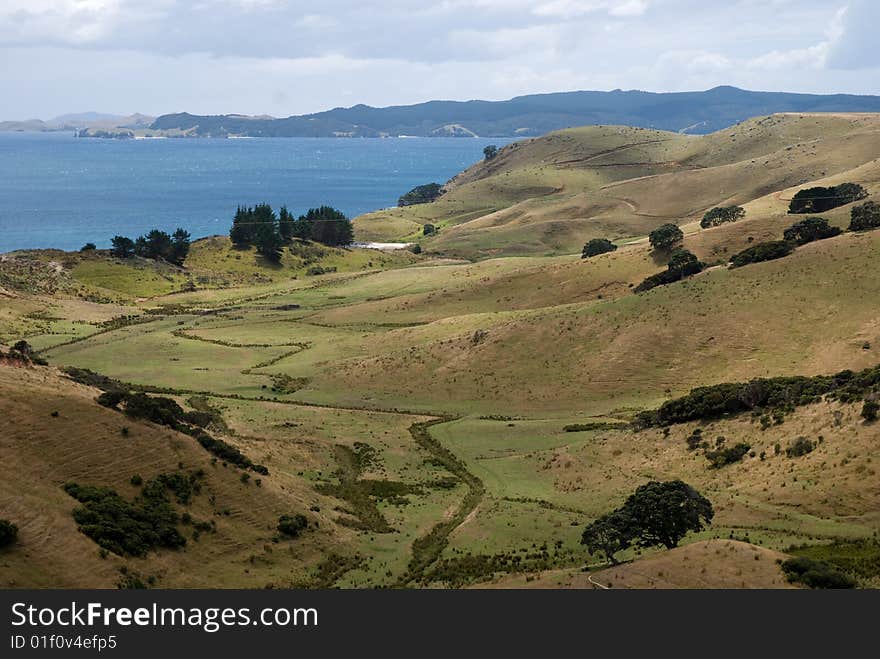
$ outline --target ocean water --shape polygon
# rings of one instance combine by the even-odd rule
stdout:
[[[226,233],[237,205],[267,202],[277,208],[284,203],[296,215],[321,204],[336,206],[350,217],[396,204],[398,197],[417,185],[434,181],[442,183],[482,158],[482,150],[489,141],[500,146],[511,140],[451,138],[348,139],[318,138],[113,140],[77,139],[66,133],[0,133],[0,252],[31,248],[79,249],[87,241],[106,248],[115,234],[135,237],[155,227],[169,232],[180,226],[195,237]]]

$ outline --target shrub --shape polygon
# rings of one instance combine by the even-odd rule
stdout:
[[[432,224],[427,224],[423,225],[423,235],[428,236],[428,235],[432,235],[436,233],[436,227]]]
[[[308,520],[304,515],[298,513],[291,516],[287,515],[280,516],[278,522],[277,529],[280,533],[293,538],[298,537],[301,532],[307,528]]]
[[[128,396],[125,392],[117,390],[102,392],[96,400],[101,405],[110,408],[116,408]]]
[[[12,544],[16,541],[18,533],[18,526],[6,519],[0,519],[0,547],[4,547]]]
[[[634,422],[637,427],[664,426],[693,421],[704,420],[765,408],[778,409],[814,403],[826,396],[845,402],[856,402],[880,385],[880,365],[859,372],[843,371],[831,376],[825,375],[810,377],[794,376],[765,379],[756,379],[746,383],[724,383],[694,389],[685,396],[665,402],[658,410],[638,413]]]
[[[310,266],[306,271],[306,276],[316,276],[320,275],[333,273],[337,271],[337,268],[334,266],[322,266],[316,265],[314,266]]]
[[[676,249],[671,255],[666,271],[648,277],[634,289],[637,294],[662,285],[667,285],[701,272],[705,266],[695,255],[684,249]]]
[[[810,588],[827,589],[851,589],[856,587],[856,580],[837,569],[834,565],[827,562],[805,557],[796,557],[783,562],[781,566],[789,581],[793,583],[802,583]]]
[[[751,449],[751,445],[744,443],[740,443],[735,446],[705,453],[705,457],[710,461],[711,468],[718,469],[728,465],[740,462]]]
[[[880,228],[880,204],[872,201],[853,208],[851,212],[851,222],[849,228],[850,231],[862,231]]]
[[[155,398],[140,392],[126,395],[124,399],[125,404],[124,408],[125,414],[133,418],[144,419],[158,424],[177,428],[179,422],[185,418],[185,412],[176,401],[170,398],[156,396]]]
[[[827,211],[857,201],[866,197],[868,192],[861,186],[853,183],[845,183],[840,185],[831,187],[815,187],[802,190],[795,194],[789,205],[789,213],[796,214],[817,213]]]
[[[786,456],[790,458],[801,457],[810,453],[815,449],[815,444],[810,440],[804,437],[799,437],[792,442],[785,450]]]
[[[26,358],[30,358],[34,351],[31,345],[27,341],[23,340],[19,340],[11,347],[11,351],[22,357]]]
[[[414,254],[422,254],[422,249],[421,247],[417,242],[410,247],[410,251]]]
[[[498,149],[496,145],[487,145],[483,150],[485,160],[491,160],[495,158],[498,153]]]
[[[745,217],[745,210],[741,207],[735,205],[726,207],[716,207],[705,213],[701,221],[701,228],[709,228],[718,226],[724,223],[739,221]]]
[[[868,422],[875,422],[878,418],[878,412],[880,412],[880,404],[875,400],[866,400],[861,411],[861,417]]]
[[[741,267],[751,263],[755,263],[773,260],[785,257],[794,251],[795,245],[787,241],[772,241],[757,244],[738,253],[732,257],[730,267],[735,268]]]
[[[86,252],[95,251],[97,248],[95,244],[91,242],[89,242],[85,244],[80,248],[80,252]]]
[[[684,237],[683,231],[676,225],[671,223],[667,223],[659,227],[650,233],[649,238],[649,242],[654,249],[660,251],[667,251],[672,249],[679,244],[680,244]]]
[[[582,251],[582,258],[584,259],[596,256],[605,253],[616,251],[618,248],[614,243],[607,239],[603,238],[595,238],[586,243]]]
[[[402,207],[433,202],[443,194],[442,186],[436,182],[423,185],[417,186],[399,198],[397,206]]]
[[[808,243],[833,237],[841,234],[842,230],[837,227],[830,226],[827,220],[821,217],[809,217],[792,225],[784,231],[784,240],[800,245],[803,245]]]
[[[85,486],[68,482],[62,489],[83,505],[74,509],[73,516],[79,526],[79,530],[107,550],[122,556],[143,556],[155,547],[178,548],[186,545],[186,540],[175,528],[179,518],[160,488],[144,488],[143,496],[129,503],[113,490],[106,487]]]

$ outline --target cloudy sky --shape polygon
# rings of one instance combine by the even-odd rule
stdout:
[[[750,89],[819,92],[880,93],[880,55],[875,32],[880,20],[880,2],[873,0],[427,0],[414,2],[383,0],[0,0],[0,119],[19,119],[85,111],[161,114],[169,112],[270,114],[284,116],[355,104],[392,105],[435,99],[502,99],[526,93],[582,89],[698,90],[726,83]]]

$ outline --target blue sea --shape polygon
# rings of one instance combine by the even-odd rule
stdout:
[[[30,248],[78,249],[88,241],[107,248],[113,235],[137,236],[153,228],[170,231],[183,226],[194,238],[227,232],[236,206],[266,202],[276,207],[286,204],[296,215],[323,204],[337,207],[350,217],[396,204],[398,197],[417,185],[434,181],[442,183],[482,158],[482,150],[488,143],[505,144],[511,140],[452,138],[345,139],[321,138],[197,139],[132,140],[78,139],[67,133],[0,133],[0,252]]]

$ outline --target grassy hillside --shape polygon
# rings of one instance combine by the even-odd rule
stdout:
[[[355,218],[357,236],[372,240],[412,240],[419,237],[422,224],[431,223],[441,228],[437,236],[420,239],[425,249],[432,252],[473,257],[506,254],[553,254],[577,252],[590,237],[606,237],[616,240],[645,234],[666,221],[684,224],[698,220],[705,211],[717,205],[743,204],[811,182],[852,171],[848,179],[876,189],[876,155],[880,146],[880,119],[877,115],[784,114],[750,120],[705,137],[613,126],[596,126],[567,130],[505,146],[494,159],[478,164],[449,181],[446,194],[434,203],[380,211]],[[869,163],[870,173],[857,169]]]

